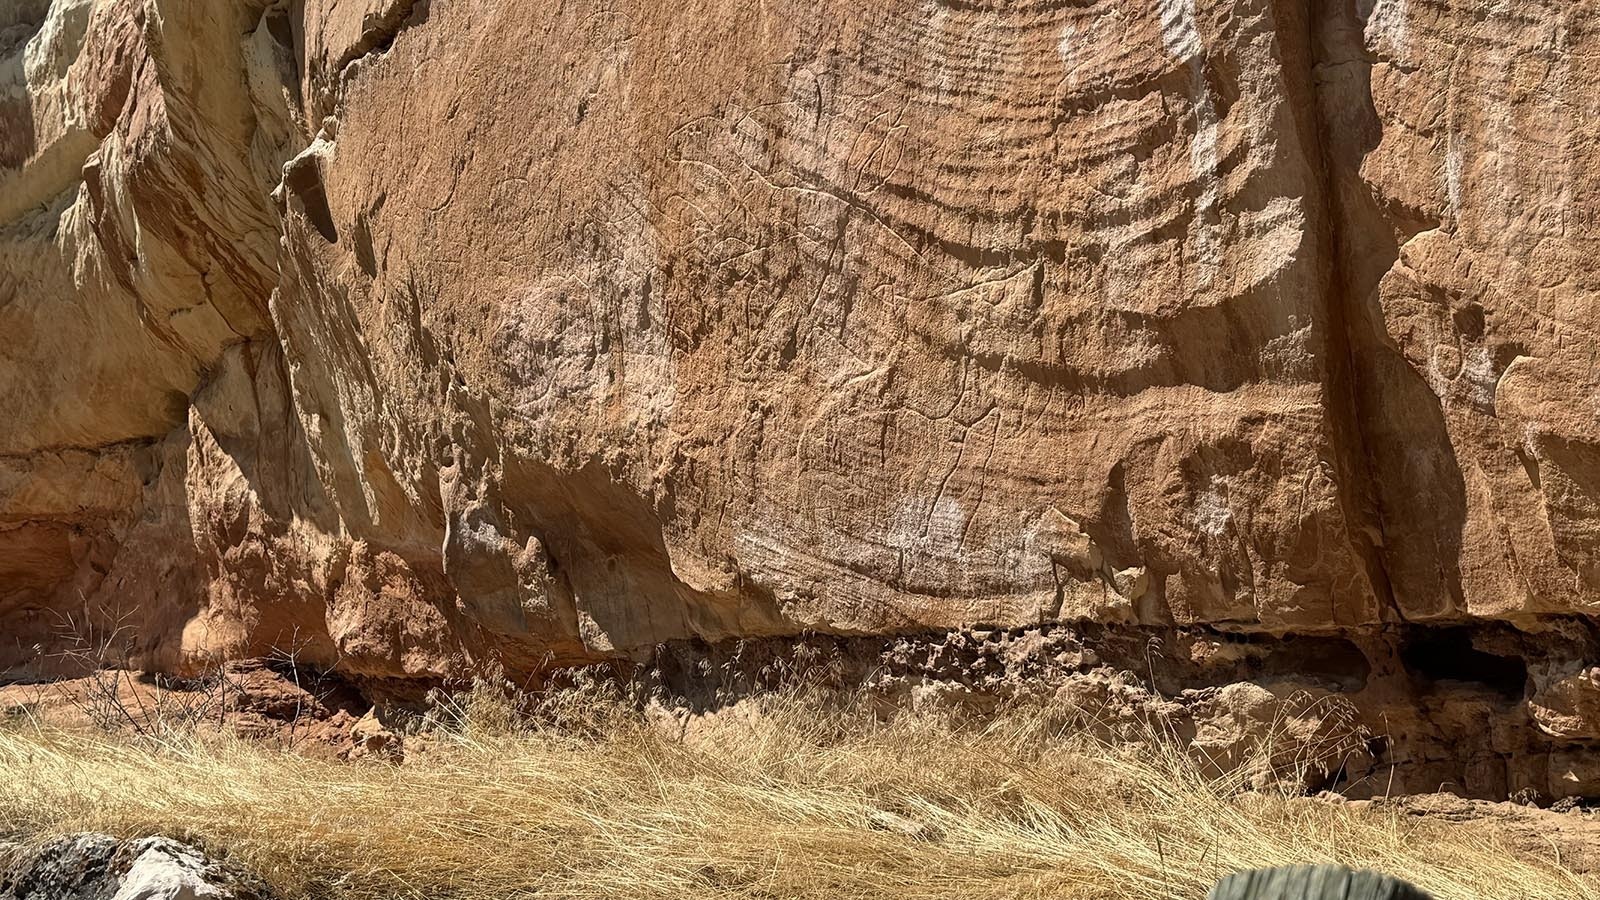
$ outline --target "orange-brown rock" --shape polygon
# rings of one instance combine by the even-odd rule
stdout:
[[[513,671],[648,652],[658,642],[819,632],[867,634],[1068,621],[1326,634],[1499,621],[1534,635],[1554,620],[1587,624],[1600,599],[1600,383],[1592,334],[1600,288],[1600,114],[1600,10],[1555,0],[1102,0],[1098,2],[514,3],[483,0],[17,0],[0,12],[0,657],[31,663],[67,629],[122,627],[138,665],[179,670],[282,648],[368,678],[437,678],[491,664]],[[1533,671],[1539,725],[1557,741],[1600,735],[1581,654]]]

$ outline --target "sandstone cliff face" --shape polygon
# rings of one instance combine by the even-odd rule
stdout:
[[[1600,251],[1600,9],[1556,0],[1106,0],[1090,3],[523,3],[428,0],[19,0],[0,8],[0,600],[4,663],[31,660],[68,621],[127,626],[140,665],[178,670],[280,647],[366,677],[436,678],[492,662],[513,670],[644,653],[662,641],[821,632],[863,634],[1080,621],[1269,632],[1377,634],[1396,627],[1501,620],[1523,631],[1586,629],[1600,596],[1600,412],[1594,339]],[[1567,706],[1600,707],[1580,649],[1535,680]]]

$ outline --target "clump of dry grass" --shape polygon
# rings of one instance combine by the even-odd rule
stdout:
[[[793,898],[1199,898],[1219,876],[1238,869],[1306,861],[1337,861],[1401,875],[1444,898],[1600,898],[1596,883],[1499,844],[1493,834],[1245,789],[1244,771],[1210,775],[1159,738],[1116,747],[1055,728],[1037,711],[1013,710],[977,727],[926,714],[880,721],[863,705],[827,706],[794,694],[763,698],[698,723],[690,738],[652,723],[623,704],[578,693],[527,722],[483,694],[458,709],[457,724],[405,764],[333,764],[213,735],[140,742],[21,725],[0,732],[0,826],[35,834],[83,830],[176,834],[228,852],[291,898]]]

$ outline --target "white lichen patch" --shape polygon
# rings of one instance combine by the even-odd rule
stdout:
[[[1196,25],[1195,0],[1156,0],[1163,41],[1169,54],[1178,61],[1187,61],[1201,54],[1203,48]]]
[[[1218,172],[1219,118],[1206,78],[1204,48],[1197,24],[1195,0],[1157,0],[1156,7],[1163,43],[1170,58],[1190,68],[1190,96],[1194,130],[1189,145],[1190,177],[1196,188],[1194,207],[1188,230],[1188,257],[1196,272],[1194,281],[1198,288],[1208,287],[1214,280],[1221,266],[1222,248],[1217,232],[1217,208],[1220,196]]]
[[[940,558],[959,558],[963,550],[963,535],[967,525],[968,513],[959,501],[947,495],[935,497],[909,497],[902,501],[895,515],[889,518],[882,536],[882,543],[894,548]]]
[[[1062,63],[1064,71],[1070,74],[1075,70],[1074,51],[1077,39],[1077,28],[1073,22],[1069,21],[1062,25],[1057,46],[1057,51]]]
[[[1457,215],[1461,207],[1462,191],[1462,181],[1464,158],[1461,140],[1452,127],[1447,139],[1445,163],[1443,168],[1449,214],[1453,217]]]
[[[1467,349],[1463,355],[1461,384],[1466,399],[1475,405],[1488,409],[1493,408],[1498,377],[1492,355],[1486,346],[1474,346]]]
[[[1365,36],[1367,45],[1397,58],[1404,58],[1409,44],[1409,0],[1365,0],[1371,8],[1366,18]]]
[[[1198,281],[1201,287],[1209,286],[1216,276],[1221,264],[1222,248],[1216,232],[1217,207],[1220,194],[1220,180],[1218,176],[1218,117],[1197,56],[1190,64],[1194,70],[1194,99],[1195,133],[1190,143],[1190,172],[1198,190],[1189,230],[1189,241],[1193,259],[1198,268]]]
[[[1473,346],[1457,347],[1454,343],[1443,342],[1433,346],[1429,353],[1426,379],[1435,395],[1446,403],[1463,402],[1488,410],[1494,409],[1499,377],[1491,352],[1485,346]]]
[[[1220,477],[1213,477],[1209,487],[1197,496],[1193,511],[1193,521],[1197,530],[1204,534],[1214,537],[1221,536],[1227,531],[1232,520],[1232,511],[1227,498],[1227,481]]]

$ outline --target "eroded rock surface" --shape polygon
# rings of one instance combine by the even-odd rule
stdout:
[[[1509,698],[1503,713],[1583,763],[1599,733],[1591,616],[1600,595],[1600,382],[1590,333],[1600,286],[1600,86],[1586,60],[1600,52],[1600,9],[1556,0],[1104,0],[1088,3],[516,3],[461,0],[17,0],[0,11],[0,663],[41,667],[66,640],[113,643],[125,663],[173,672],[281,652],[364,679],[427,679],[646,655],[660,642],[811,633],[877,634],[1058,623],[1353,637],[1363,647],[1398,629],[1462,629],[1414,667],[1417,684],[1473,681]]]

